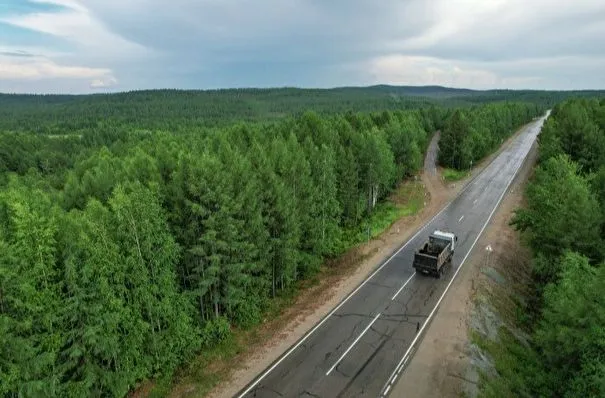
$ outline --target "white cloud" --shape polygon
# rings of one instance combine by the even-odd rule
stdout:
[[[80,1],[72,0],[29,0],[33,2],[52,4],[62,6],[67,8],[57,11],[53,11],[11,15],[4,17],[0,21],[15,26],[62,38],[76,45],[76,51],[79,56],[98,54],[114,57],[125,56],[135,57],[145,54],[148,50],[141,46],[125,39],[107,29],[103,23],[92,14]]]
[[[128,89],[175,86],[197,88],[224,86],[287,85],[313,86],[354,85],[374,83],[435,84],[474,88],[508,87],[513,88],[604,88],[602,57],[605,51],[605,4],[604,0],[577,0],[573,2],[556,2],[545,0],[383,0],[173,0],[168,3],[164,0],[29,0],[30,2],[60,5],[64,9],[3,17],[4,22],[54,37],[70,45],[69,50],[26,49],[8,45],[6,37],[0,38],[0,52],[17,56],[24,50],[53,63],[55,69],[37,67],[37,73],[57,74],[56,68],[73,68],[77,65],[86,65],[85,70],[109,72],[87,78],[87,89],[92,91],[117,86]],[[74,69],[63,69],[65,74],[78,75]]]
[[[605,52],[605,43],[602,39],[605,35],[605,3],[601,0],[579,0],[572,2],[553,2],[549,0],[473,0],[433,0],[435,18],[425,31],[420,31],[414,38],[404,38],[389,45],[389,52],[408,52],[439,57],[483,60],[523,58],[541,56],[549,57],[567,55],[601,54]]]
[[[89,67],[61,65],[43,57],[33,55],[23,56],[12,56],[0,55],[0,81],[15,80],[38,80],[61,79],[67,78],[76,79],[83,79],[95,82],[100,81],[117,83],[117,80],[113,77],[110,69],[104,68],[93,68]]]
[[[481,68],[474,65],[458,61],[450,61],[436,58],[393,54],[372,59],[367,65],[367,69],[375,83],[379,82],[392,84],[407,85],[415,85],[419,84],[430,85],[439,85],[463,88],[470,87],[484,89],[497,87],[502,88],[527,85],[541,81],[539,77],[531,76],[506,76],[500,75],[487,68]]]
[[[412,49],[423,48],[441,41],[451,39],[451,36],[457,34],[465,32],[478,21],[483,21],[492,17],[501,12],[506,5],[507,0],[448,0],[434,1],[428,0],[433,5],[430,9],[430,17],[434,22],[425,30],[420,30],[417,34],[410,38],[404,38],[403,42],[394,42],[396,46]]]
[[[60,6],[84,12],[86,11],[86,8],[81,5],[78,1],[74,0],[28,0],[32,3],[44,4],[48,4]]]
[[[97,79],[95,79],[90,83],[90,87],[93,88],[108,88],[116,86],[118,82],[116,78],[112,76],[105,76],[105,77]]]

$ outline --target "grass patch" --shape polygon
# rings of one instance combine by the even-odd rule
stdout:
[[[489,398],[530,396],[532,383],[537,382],[536,378],[544,371],[541,367],[540,358],[536,351],[520,342],[507,328],[503,327],[499,331],[498,341],[491,341],[481,336],[475,336],[474,341],[479,347],[491,357],[494,362],[494,368],[492,372],[479,371],[480,379],[479,398]]]
[[[203,354],[188,362],[186,366],[182,368],[174,380],[166,380],[158,381],[151,393],[148,397],[167,397],[175,386],[178,396],[196,397],[202,397],[209,393],[216,385],[227,377],[230,371],[229,364],[234,357],[242,351],[243,344],[248,338],[247,334],[253,337],[255,333],[248,333],[236,332],[229,339],[218,346],[208,350],[204,350]]]
[[[466,171],[466,170],[461,171],[449,168],[444,168],[442,174],[445,181],[449,182],[453,182],[458,181],[465,178],[470,175],[470,171]]]
[[[377,237],[389,228],[394,222],[403,217],[412,216],[418,213],[424,206],[425,194],[425,190],[423,186],[419,181],[407,180],[401,184],[389,198],[389,199],[377,205],[370,217],[366,218],[358,228],[343,233],[343,252],[350,248]]]

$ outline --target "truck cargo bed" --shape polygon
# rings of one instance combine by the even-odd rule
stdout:
[[[439,278],[443,273],[445,267],[451,263],[451,259],[453,255],[453,242],[455,238],[448,240],[441,235],[436,233],[430,236],[428,242],[425,242],[421,248],[417,250],[414,256],[413,266],[416,271],[422,273],[431,274]]]

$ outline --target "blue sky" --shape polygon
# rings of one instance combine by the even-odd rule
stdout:
[[[279,86],[326,87],[369,84],[438,85],[474,88],[605,89],[605,2],[601,0],[579,0],[564,3],[547,0],[325,0],[0,0],[0,92],[81,93],[157,88],[273,87]]]

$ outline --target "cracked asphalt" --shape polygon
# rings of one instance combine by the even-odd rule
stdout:
[[[334,312],[327,316],[321,325],[304,337],[236,396],[240,397],[377,397],[381,395],[393,372],[417,336],[417,327],[424,325],[461,263],[473,246],[515,174],[519,170],[538,134],[545,117],[531,123],[474,180],[470,181],[460,194],[391,257],[351,296]],[[414,252],[435,229],[452,231],[459,236],[452,266],[441,279],[415,273],[412,264]],[[393,298],[396,293],[409,278],[408,284]]]

